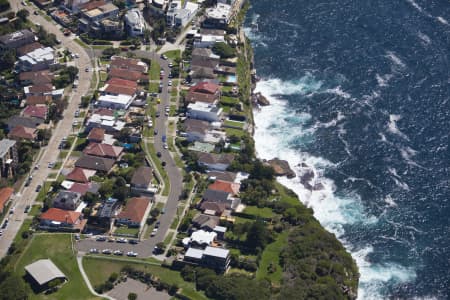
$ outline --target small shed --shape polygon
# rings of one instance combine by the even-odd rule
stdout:
[[[40,288],[44,287],[50,282],[56,279],[60,279],[65,280],[66,278],[65,274],[49,259],[40,259],[31,264],[24,267],[28,275],[30,275],[33,280],[38,284]]]

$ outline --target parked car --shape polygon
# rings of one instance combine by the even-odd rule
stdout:
[[[155,129],[154,131],[154,135],[157,135],[158,134],[158,130]]]
[[[96,241],[103,241],[101,242],[106,241],[106,237],[102,236],[100,236],[96,238]]]
[[[155,236],[158,230],[158,228],[154,228],[151,233],[151,237]]]
[[[127,252],[127,256],[132,257],[137,257],[138,253],[132,251],[128,251],[130,252]]]
[[[89,252],[92,253],[99,253],[99,250],[95,248],[91,248]]]
[[[123,255],[123,251],[119,250],[115,250],[114,253],[114,255],[122,256]]]
[[[159,228],[160,224],[160,221],[157,221],[155,224],[155,228]]]
[[[49,162],[48,164],[48,168],[53,168],[55,166],[55,162]]]
[[[117,243],[126,243],[129,241],[127,239],[123,238],[119,238],[117,241]]]
[[[112,252],[112,250],[110,249],[105,249],[101,252],[104,254],[110,255]]]
[[[42,186],[43,185],[38,184],[40,185],[37,185],[36,190],[36,192],[39,192],[41,190]]]
[[[157,152],[157,157],[159,157],[160,158],[162,154],[160,153],[162,152]]]
[[[109,239],[108,237],[108,242],[114,242],[117,240],[115,238],[111,237]]]
[[[24,210],[24,213],[28,213],[30,209],[30,205],[27,205]]]
[[[130,239],[129,242],[131,244],[137,244],[140,242],[138,240],[134,239]]]

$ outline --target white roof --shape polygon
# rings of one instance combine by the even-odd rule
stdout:
[[[39,48],[32,51],[23,56],[19,57],[19,60],[28,62],[31,64],[36,64],[40,62],[50,61],[54,59],[54,51],[51,47],[48,47],[44,48]]]
[[[185,9],[190,11],[191,13],[191,14],[197,11],[199,7],[200,6],[196,3],[188,1],[185,2],[185,7],[184,7]]]
[[[117,95],[103,95],[98,98],[98,101],[101,102],[105,102],[117,104],[128,105],[132,100],[132,96],[121,94]]]
[[[215,105],[203,102],[198,101],[194,103],[190,103],[188,106],[188,109],[199,111],[211,112],[218,109],[217,108]]]
[[[211,43],[220,42],[225,42],[225,40],[224,36],[216,35],[202,35],[201,38],[201,42],[213,42]]]
[[[226,4],[220,3],[215,7],[209,8],[206,11],[206,15],[208,18],[221,19],[225,19],[228,21],[229,16],[231,11],[231,6]]]
[[[61,184],[62,187],[67,190],[71,188],[73,186],[74,182],[66,180],[64,180]]]
[[[227,249],[220,248],[207,246],[204,251],[203,254],[205,255],[217,257],[226,258],[229,254],[229,250]]]
[[[201,259],[203,255],[203,250],[200,249],[190,248],[186,251],[185,256],[186,257],[188,257],[196,259]]]
[[[42,285],[54,279],[59,278],[64,278],[66,277],[50,259],[41,259],[29,265],[25,266],[25,270],[41,285]]]
[[[215,226],[213,230],[216,232],[220,232],[225,233],[227,230],[227,228],[222,226]]]
[[[234,181],[236,183],[242,183],[240,182],[248,178],[250,174],[243,172],[238,172],[236,175],[236,177]]]
[[[205,244],[209,245],[210,244],[216,239],[217,235],[217,233],[213,232],[208,232],[203,230],[199,230],[194,232],[191,234],[191,241],[200,244]]]

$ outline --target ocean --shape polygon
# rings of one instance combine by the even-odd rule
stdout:
[[[288,0],[282,1],[254,0],[247,16],[245,30],[254,47],[257,74],[262,78],[255,88],[270,100],[271,105],[255,111],[255,140],[258,157],[265,159],[278,158],[287,160],[298,176],[293,179],[279,178],[281,182],[296,192],[304,203],[313,208],[317,219],[339,238],[357,262],[360,272],[359,299],[450,299],[450,157],[449,144],[450,122],[450,2],[446,0],[313,0]],[[251,22],[258,24],[258,31],[251,31]]]

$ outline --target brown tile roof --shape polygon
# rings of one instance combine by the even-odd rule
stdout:
[[[141,79],[142,77],[142,73],[137,71],[133,71],[116,68],[112,68],[109,73],[109,77],[112,78],[120,78],[128,80],[137,81]]]
[[[183,124],[184,127],[186,132],[198,132],[204,134],[206,133],[210,126],[209,122],[204,121],[200,120],[192,119],[186,119],[184,123]]]
[[[77,167],[100,171],[105,172],[109,172],[112,168],[114,166],[115,160],[107,158],[98,157],[96,156],[84,155],[78,159],[75,163],[76,168]]]
[[[46,119],[48,110],[46,105],[39,106],[33,105],[29,105],[22,111],[22,115],[28,117],[34,117],[42,119]]]
[[[106,84],[117,85],[118,85],[131,88],[137,88],[138,84],[134,81],[124,79],[116,78],[112,78],[106,82]]]
[[[37,131],[35,128],[31,128],[22,126],[16,126],[9,132],[8,137],[10,137],[12,139],[27,139],[32,140],[36,139],[37,135]]]
[[[82,168],[76,167],[66,176],[67,181],[68,180],[84,183],[89,182],[89,178],[95,174],[92,170],[87,170]]]
[[[196,85],[190,88],[189,91],[200,93],[204,93],[213,94],[217,93],[220,89],[220,86],[216,84],[209,82],[201,82]]]
[[[25,45],[16,49],[17,54],[18,56],[22,56],[37,49],[42,48],[43,48],[43,45],[38,42],[33,42],[33,43]]]
[[[123,151],[123,147],[108,145],[110,144],[104,144],[92,142],[83,150],[83,153],[87,155],[88,155],[111,158],[118,158],[121,154]]]
[[[135,171],[131,180],[131,184],[134,185],[148,185],[150,184],[153,177],[152,168],[144,166],[141,166]]]
[[[112,58],[111,56],[111,61],[110,65],[111,69],[121,69],[140,72],[141,73],[145,72],[147,68],[145,64],[141,61],[139,59],[127,58],[119,56],[113,56]]]
[[[76,224],[79,220],[81,216],[81,212],[69,211],[56,208],[50,208],[50,209],[40,215],[40,219],[45,220],[53,221],[70,224]]]
[[[145,214],[147,208],[150,203],[150,199],[145,197],[138,197],[140,198],[135,197],[128,200],[126,205],[124,209],[118,214],[117,218],[122,219],[127,219],[131,221],[136,223],[140,223],[142,220]]]
[[[103,116],[114,116],[115,111],[110,109],[104,108],[99,108],[94,111],[94,114],[102,115]]]
[[[51,84],[53,79],[54,79],[54,75],[48,70],[43,70],[41,71],[36,71],[24,72],[20,73],[19,78],[20,81],[31,81],[33,84],[38,85],[47,84]]]
[[[11,196],[14,192],[14,189],[10,187],[7,187],[0,189],[0,213],[4,213],[3,212],[5,205]]]
[[[200,208],[203,211],[208,210],[212,210],[216,212],[216,214],[220,215],[224,212],[226,208],[226,204],[225,203],[221,203],[204,201],[204,202],[201,203]]]
[[[219,163],[224,164],[231,164],[235,158],[233,154],[226,153],[218,154],[211,153],[197,152],[198,157],[198,161],[201,163],[208,164],[215,164]]]
[[[38,93],[49,93],[53,91],[53,85],[51,84],[40,84],[38,85],[34,85],[30,87],[29,91],[31,94]]]
[[[234,181],[236,178],[236,173],[226,171],[222,172],[216,171],[211,171],[207,173],[208,177],[213,177],[217,180],[227,181],[230,182],[234,182]]]
[[[28,105],[47,104],[51,103],[52,101],[52,97],[49,95],[30,95],[26,97],[26,102]]]
[[[103,90],[105,93],[112,94],[121,94],[131,96],[135,94],[137,89],[124,86],[116,85],[112,85],[108,84],[107,86],[106,84]]]
[[[208,189],[222,191],[227,192],[233,195],[237,195],[239,192],[240,185],[238,183],[216,180],[215,182],[210,185],[209,185]]]
[[[187,101],[191,103],[200,102],[210,103],[211,104],[218,100],[218,95],[216,94],[199,93],[197,92],[189,91],[185,98],[186,100]]]
[[[99,7],[106,4],[106,1],[102,0],[94,0],[80,5],[79,8],[81,10],[91,10]]]
[[[100,128],[92,128],[89,133],[89,134],[87,138],[89,140],[98,141],[102,142],[104,140],[105,130],[106,129]]]

